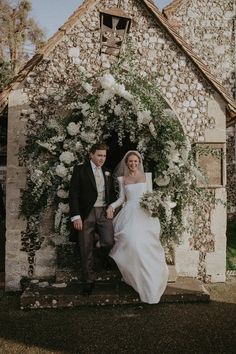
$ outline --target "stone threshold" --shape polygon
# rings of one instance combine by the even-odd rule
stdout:
[[[141,301],[137,293],[130,287],[124,283],[125,282],[109,279],[111,280],[97,280],[92,294],[88,296],[81,295],[82,285],[80,281],[75,281],[68,284],[63,283],[49,284],[42,288],[42,283],[31,283],[22,294],[20,299],[21,309],[65,308],[84,306],[127,305],[145,305]],[[170,303],[205,302],[209,302],[211,297],[200,281],[193,278],[182,277],[178,277],[174,283],[169,283],[160,301],[162,303]]]

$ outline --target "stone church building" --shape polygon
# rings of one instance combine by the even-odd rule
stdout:
[[[186,134],[192,142],[216,147],[224,152],[226,148],[226,126],[234,124],[236,115],[236,103],[230,91],[234,81],[232,73],[233,61],[232,47],[228,46],[227,50],[210,39],[211,31],[202,33],[200,29],[215,26],[210,19],[204,18],[205,14],[200,5],[212,1],[175,1],[165,9],[164,16],[151,0],[85,0],[82,4],[25,66],[14,80],[0,95],[0,104],[2,111],[7,112],[8,122],[6,197],[7,216],[6,221],[6,290],[19,290],[22,279],[29,276],[29,266],[33,278],[42,279],[55,276],[58,266],[58,246],[51,242],[51,230],[48,226],[53,214],[48,213],[40,230],[44,237],[44,241],[39,249],[30,249],[26,252],[22,248],[22,234],[26,229],[26,221],[19,216],[20,196],[26,182],[26,168],[19,159],[19,152],[25,144],[28,121],[34,121],[36,125],[44,124],[48,117],[62,117],[67,115],[62,108],[71,85],[78,81],[78,65],[91,75],[101,70],[108,71],[117,59],[116,53],[103,42],[102,32],[105,19],[105,28],[110,27],[110,33],[114,29],[113,24],[122,23],[124,34],[116,49],[129,52],[130,44],[135,48],[138,59],[130,64],[138,71],[153,77],[162,96],[181,123]],[[225,280],[226,264],[226,208],[219,203],[206,218],[206,231],[193,243],[194,235],[184,234],[182,243],[175,248],[175,268],[178,276],[196,277],[206,281],[216,282]],[[214,191],[217,198],[226,199],[226,162],[223,157],[216,177],[212,169],[213,175],[208,187]],[[224,16],[224,8],[215,6],[214,20],[222,23],[222,19],[217,20],[217,16]],[[219,32],[228,41],[232,33],[232,28],[223,30],[219,28]],[[191,19],[198,28],[199,38],[188,27]],[[202,38],[211,43],[214,48],[205,48]],[[225,10],[226,22],[231,10]],[[200,13],[197,19],[193,16],[196,10]],[[201,16],[204,20],[205,26],[198,21]],[[226,60],[221,61],[223,49]]]

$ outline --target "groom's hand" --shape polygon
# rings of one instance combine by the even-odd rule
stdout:
[[[80,219],[75,220],[73,221],[73,225],[76,230],[82,230],[83,226],[82,220]]]
[[[114,215],[114,210],[110,205],[106,211],[107,219],[112,219]]]

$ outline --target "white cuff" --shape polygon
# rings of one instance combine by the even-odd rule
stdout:
[[[77,220],[81,219],[81,216],[80,215],[76,215],[76,216],[71,217],[71,222],[75,222],[73,221]]]

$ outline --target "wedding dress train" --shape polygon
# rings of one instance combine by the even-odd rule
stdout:
[[[149,303],[158,303],[166,287],[168,279],[168,268],[166,264],[164,251],[159,239],[160,229],[160,224],[158,218],[151,217],[139,204],[141,196],[146,192],[148,188],[146,182],[142,182],[133,184],[124,184],[123,177],[118,177],[120,192],[119,198],[116,202],[112,203],[112,207],[116,208],[125,202],[123,207],[114,219],[115,244],[110,254],[116,263],[120,271],[125,282],[136,290],[139,294],[141,301]]]

